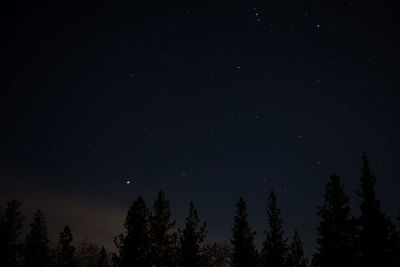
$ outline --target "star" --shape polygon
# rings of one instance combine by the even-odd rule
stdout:
[[[128,185],[132,184],[130,183],[134,184],[136,182],[133,180],[127,180],[124,182]]]

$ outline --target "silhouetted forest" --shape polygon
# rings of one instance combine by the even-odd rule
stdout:
[[[400,234],[395,222],[383,213],[375,193],[375,184],[376,178],[365,153],[362,157],[360,184],[357,194],[361,201],[359,217],[353,217],[349,203],[349,199],[338,176],[334,172],[326,184],[324,199],[317,211],[320,219],[317,229],[317,245],[315,253],[310,260],[305,257],[301,238],[296,229],[290,239],[286,237],[277,198],[274,192],[270,191],[266,206],[266,214],[268,218],[268,224],[263,235],[265,239],[260,250],[255,247],[254,239],[256,234],[249,225],[245,200],[241,197],[236,204],[236,213],[233,219],[232,237],[229,244],[217,243],[205,244],[206,230],[206,223],[201,221],[193,202],[189,206],[188,215],[182,229],[176,227],[176,221],[171,218],[170,204],[163,191],[159,192],[152,208],[147,207],[143,198],[139,196],[132,204],[128,211],[124,225],[125,231],[114,238],[116,253],[111,253],[86,239],[73,246],[73,237],[71,229],[67,226],[60,232],[58,242],[52,247],[47,235],[45,217],[39,209],[34,213],[28,234],[22,239],[21,234],[25,218],[20,211],[21,203],[17,200],[9,201],[6,206],[0,208],[0,266],[60,266],[64,267],[81,266],[89,267],[121,266],[235,266],[300,267],[313,266],[330,267],[347,266],[378,267],[400,266]]]

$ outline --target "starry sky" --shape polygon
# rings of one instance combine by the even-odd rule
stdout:
[[[257,245],[263,241],[267,220],[265,209],[267,193],[275,189],[288,236],[297,228],[302,236],[307,255],[315,249],[315,228],[318,222],[316,212],[323,199],[324,188],[330,173],[335,172],[342,178],[356,215],[359,199],[354,195],[359,185],[360,156],[366,150],[378,178],[376,189],[385,212],[393,218],[400,206],[398,161],[400,145],[399,107],[400,33],[399,5],[394,1],[188,1],[184,4],[172,1],[99,1],[94,3],[63,1],[15,1],[1,10],[0,149],[0,199],[2,204],[14,197],[19,197],[28,218],[34,209],[41,208],[45,213],[51,235],[56,236],[64,224],[70,225],[76,238],[86,236],[111,248],[113,237],[121,231],[125,214],[132,201],[141,194],[151,206],[158,190],[164,190],[171,202],[173,216],[181,224],[187,214],[189,200],[193,200],[201,218],[209,223],[207,240],[229,242],[233,223],[234,206],[240,195],[247,201],[250,224],[257,232]]]

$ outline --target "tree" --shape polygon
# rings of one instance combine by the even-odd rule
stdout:
[[[400,266],[400,228],[397,232],[395,246],[395,256],[396,254],[395,261],[395,266]],[[400,222],[400,210],[399,209],[397,220],[399,224]]]
[[[143,198],[140,196],[133,202],[129,210],[124,225],[125,229],[125,234],[120,234],[114,241],[119,251],[119,254],[114,254],[113,260],[116,265],[121,267],[130,266],[151,266],[150,252],[151,250],[150,225],[150,213]]]
[[[232,266],[231,257],[231,248],[229,245],[220,243],[214,243],[212,244],[208,244],[203,247],[202,252],[202,257],[201,266],[206,267],[221,267]]]
[[[197,211],[194,207],[193,202],[190,202],[189,209],[189,215],[186,220],[185,227],[181,232],[180,237],[180,266],[189,267],[193,267],[200,266],[201,261],[200,248],[201,244],[204,240],[206,233],[206,222],[199,226],[200,220],[199,220]]]
[[[387,249],[385,251],[386,256],[386,260],[385,262],[386,266],[395,267],[396,267],[400,266],[400,237],[399,233],[396,228],[396,225],[388,218],[387,224],[388,222],[389,237],[387,245]]]
[[[287,266],[290,267],[307,267],[308,265],[308,261],[304,256],[303,244],[300,238],[300,236],[297,230],[295,230],[292,240],[292,241],[289,247],[289,251],[287,261]]]
[[[75,248],[71,244],[73,240],[73,239],[70,227],[67,225],[59,235],[59,241],[58,241],[54,257],[54,260],[55,266],[60,267],[71,267],[75,266],[75,257],[74,259]]]
[[[344,186],[341,184],[340,179],[334,172],[326,186],[325,198],[323,205],[318,208],[318,215],[320,216],[321,220],[317,228],[318,240],[317,238],[318,250],[313,261],[314,265],[326,267],[343,266],[355,266],[354,257],[354,224],[350,214],[349,199],[344,191]]]
[[[45,218],[41,211],[37,210],[34,214],[33,221],[30,225],[30,231],[26,237],[23,252],[24,256],[23,265],[25,267],[32,267],[41,266],[45,267],[50,265],[50,252],[49,241],[47,235],[47,230],[45,222]]]
[[[357,193],[362,201],[360,207],[361,215],[358,221],[359,232],[358,245],[359,251],[361,255],[361,266],[369,267],[376,266],[392,266],[394,260],[391,251],[392,243],[390,235],[393,228],[393,224],[390,220],[381,210],[380,205],[380,201],[376,199],[375,186],[376,178],[374,173],[370,168],[370,163],[365,152],[362,156],[362,164],[360,182],[361,180],[361,189]]]
[[[107,267],[108,265],[108,256],[104,247],[103,245],[99,252],[97,256],[96,263],[96,267]]]
[[[154,203],[153,210],[154,214],[151,216],[151,234],[152,246],[151,255],[152,263],[156,266],[170,266],[174,265],[175,257],[175,250],[174,246],[176,239],[176,234],[171,232],[174,227],[175,227],[176,221],[170,221],[171,214],[169,201],[167,200],[163,191],[160,191]]]
[[[0,265],[8,267],[9,266],[17,266],[19,260],[21,249],[21,245],[18,241],[18,237],[19,237],[21,233],[22,225],[24,218],[19,210],[22,203],[15,199],[14,200],[7,202],[7,207],[3,210],[1,210],[0,219]]]
[[[75,260],[78,265],[84,267],[95,267],[97,262],[97,257],[99,253],[100,250],[98,245],[97,245],[91,241],[86,237],[82,238],[84,239],[79,240],[75,251]]]
[[[281,267],[285,266],[288,250],[287,241],[284,237],[283,222],[280,216],[280,209],[277,208],[277,202],[275,193],[272,190],[268,198],[268,202],[267,213],[269,218],[268,222],[269,226],[269,231],[265,231],[266,235],[266,239],[263,244],[262,255],[262,260],[263,266],[268,266]]]
[[[241,196],[236,206],[236,214],[234,218],[234,226],[232,229],[233,235],[231,241],[233,247],[232,256],[232,262],[234,266],[240,267],[244,266],[248,267],[257,266],[258,257],[254,242],[254,239],[256,232],[253,232],[251,228],[247,219],[248,216],[246,212],[246,204],[243,198]]]

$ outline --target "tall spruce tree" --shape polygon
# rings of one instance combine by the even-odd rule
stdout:
[[[354,239],[355,231],[353,219],[351,217],[351,210],[349,206],[349,199],[345,193],[344,188],[340,181],[340,179],[334,172],[326,186],[326,190],[324,198],[324,203],[318,209],[318,214],[321,219],[317,228],[318,239],[317,240],[318,247],[317,252],[313,261],[314,265],[324,267],[351,266],[355,266],[354,255]]]
[[[173,266],[175,259],[175,249],[174,245],[176,242],[176,234],[172,231],[175,226],[176,221],[170,221],[171,214],[169,201],[167,200],[163,191],[160,191],[154,203],[153,210],[153,214],[151,217],[151,235],[152,247],[151,254],[152,264],[156,266]]]
[[[120,234],[114,241],[118,249],[118,255],[115,253],[113,258],[115,265],[122,267],[135,266],[151,266],[150,252],[151,252],[150,223],[150,213],[143,198],[140,196],[133,202],[129,210],[124,224],[125,230],[125,234]]]
[[[14,266],[18,266],[21,254],[21,245],[18,241],[18,237],[21,235],[22,224],[24,220],[24,216],[21,214],[20,209],[21,203],[15,199],[8,202],[5,208],[1,210],[0,219],[0,266],[6,266],[4,267]]]
[[[67,225],[59,235],[59,241],[58,241],[54,256],[54,262],[55,266],[60,267],[74,267],[75,265],[75,257],[74,259],[75,248],[72,244],[73,238],[71,230],[69,226]]]
[[[201,262],[201,244],[204,240],[206,233],[206,223],[203,223],[200,227],[199,224],[200,222],[197,211],[194,207],[193,202],[190,202],[189,209],[189,214],[186,220],[185,227],[181,232],[180,237],[180,262],[179,266],[186,267],[193,267],[200,266]]]
[[[361,189],[357,192],[362,201],[360,207],[361,215],[358,221],[359,231],[358,247],[361,255],[361,266],[365,267],[380,266],[393,266],[393,253],[391,253],[392,248],[391,231],[393,225],[391,221],[381,210],[380,205],[380,201],[376,199],[375,186],[376,178],[374,173],[371,169],[366,153],[363,153],[362,158],[362,164],[360,182],[361,180]]]
[[[33,221],[30,225],[30,231],[27,236],[24,245],[23,254],[23,267],[34,267],[41,266],[43,267],[50,266],[51,261],[50,260],[51,252],[47,235],[47,230],[45,222],[45,218],[41,211],[37,210],[34,214]]]
[[[80,266],[91,267],[96,265],[96,260],[100,250],[99,246],[91,241],[88,237],[83,237],[83,238],[79,240],[76,243],[75,257],[75,261],[79,267]]]
[[[258,257],[254,242],[254,239],[256,232],[253,232],[251,228],[247,219],[248,215],[246,211],[246,204],[243,198],[241,196],[236,206],[236,213],[234,219],[234,226],[232,229],[233,234],[231,242],[233,248],[232,255],[232,262],[234,266],[239,267],[250,267],[257,266],[258,262]]]
[[[283,222],[280,216],[280,209],[277,208],[277,201],[275,193],[271,191],[268,198],[267,213],[269,218],[268,223],[269,227],[269,231],[265,231],[266,235],[266,238],[263,244],[262,253],[262,262],[263,266],[285,267],[288,250],[287,241],[284,237]]]
[[[387,220],[389,231],[389,238],[387,246],[387,249],[385,250],[386,258],[385,264],[388,266],[392,267],[396,267],[400,266],[400,260],[399,262],[400,256],[400,249],[399,251],[400,245],[399,238],[400,238],[399,234],[396,228],[396,226],[388,217],[388,222]]]
[[[308,260],[306,259],[304,255],[303,244],[301,240],[300,236],[297,230],[295,230],[291,243],[289,247],[289,251],[287,261],[287,267],[307,267],[308,265]]]
[[[231,257],[231,248],[229,245],[221,243],[212,243],[214,244],[209,244],[205,245],[202,249],[202,261],[201,266],[204,267],[221,267],[232,266]]]
[[[96,258],[96,267],[107,267],[108,265],[107,258],[107,254],[105,249],[103,245],[99,252]]]
[[[395,256],[396,254],[395,261],[395,266],[400,266],[400,229],[398,229],[397,232],[395,246]],[[400,211],[399,209],[397,220],[399,225],[400,225]]]

